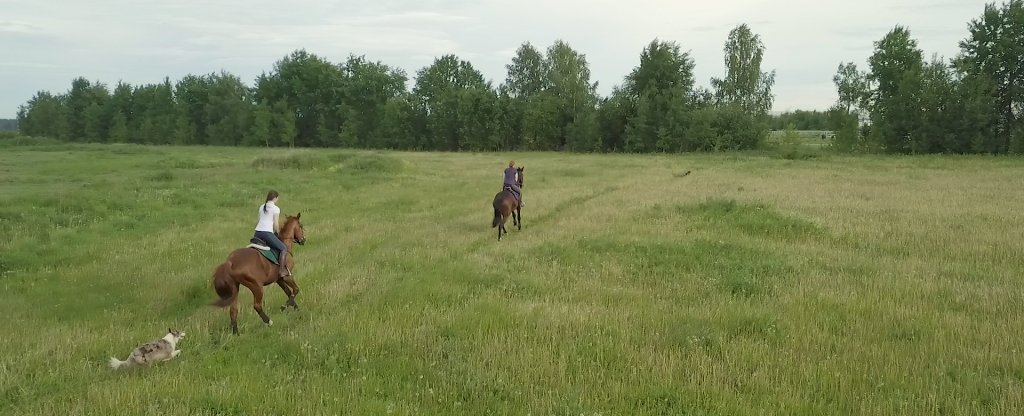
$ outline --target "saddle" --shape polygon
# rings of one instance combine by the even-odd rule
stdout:
[[[503,185],[503,191],[507,191],[511,193],[517,200],[521,199],[521,195],[514,190],[511,186],[506,184],[507,185]]]
[[[250,244],[246,248],[252,248],[258,251],[266,258],[275,265],[279,265],[279,253],[275,250],[270,247],[264,240],[254,237],[250,240]]]

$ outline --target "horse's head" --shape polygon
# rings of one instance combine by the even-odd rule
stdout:
[[[524,169],[526,169],[522,166],[516,168],[517,172],[517,179],[518,185],[521,189],[522,188],[524,180]]]
[[[282,228],[282,234],[283,238],[289,238],[288,236],[295,242],[301,245],[305,244],[304,228],[300,222],[301,212],[295,216],[287,216],[285,224]]]

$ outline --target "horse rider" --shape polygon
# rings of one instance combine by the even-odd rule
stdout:
[[[513,160],[509,162],[508,167],[504,171],[504,186],[511,189],[518,200],[520,207],[523,207],[522,192],[517,180],[518,171],[515,167],[515,161]]]

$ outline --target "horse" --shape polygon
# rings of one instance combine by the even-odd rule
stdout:
[[[279,274],[278,266],[271,262],[256,249],[249,247],[233,250],[224,262],[215,269],[212,278],[214,288],[220,299],[212,304],[218,307],[230,306],[231,327],[233,334],[239,335],[237,323],[239,284],[246,287],[253,293],[253,307],[266,325],[272,325],[272,321],[263,309],[264,286],[276,283],[282,288],[289,300],[281,308],[282,312],[289,306],[300,309],[294,299],[300,290],[291,275],[281,278]],[[295,216],[287,216],[278,236],[290,253],[293,243],[305,244],[304,230],[300,221],[301,213]],[[294,256],[288,255],[287,260],[288,271],[294,271]]]
[[[498,227],[498,240],[500,241],[503,234],[508,234],[505,225],[508,217],[512,216],[514,225],[521,231],[521,207],[519,201],[507,185],[494,198],[493,202],[494,216],[492,223],[492,228]],[[517,184],[522,190],[524,178],[523,175],[524,171],[524,167],[517,167]]]

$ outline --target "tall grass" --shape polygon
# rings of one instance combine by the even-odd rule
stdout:
[[[0,236],[0,303],[6,323],[0,342],[0,412],[10,414],[717,414],[1016,414],[1024,410],[1021,297],[1024,163],[1017,159],[973,157],[841,157],[789,159],[753,154],[666,156],[418,153],[20,144],[0,152]],[[308,243],[295,252],[300,312],[279,312],[286,298],[276,285],[268,286],[266,303],[275,326],[263,327],[243,289],[239,337],[229,335],[227,311],[206,306],[216,297],[208,282],[213,268],[251,236],[258,204],[270,188],[280,191],[284,213],[302,212]],[[526,166],[524,227],[498,242],[489,222],[501,168],[510,155]],[[160,336],[169,326],[187,332],[179,358],[149,369],[115,372],[104,366],[108,356],[124,357],[137,345]]]

